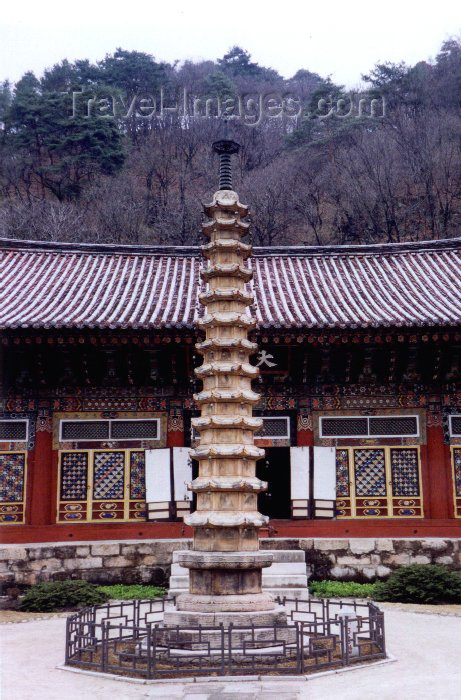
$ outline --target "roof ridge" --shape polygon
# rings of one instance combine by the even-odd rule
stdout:
[[[170,256],[179,255],[185,255],[198,256],[202,254],[199,245],[181,246],[143,245],[100,243],[63,242],[32,240],[0,238],[0,249],[33,250],[48,252],[60,252],[109,253],[114,254],[118,253],[135,254],[161,254]]]
[[[436,250],[456,249],[461,248],[461,237],[446,239],[391,243],[313,246],[255,246],[253,250],[256,256],[278,256],[282,255],[299,256],[328,256],[332,255],[369,254],[412,252]],[[95,253],[123,253],[132,255],[141,254],[165,255],[174,257],[186,255],[196,257],[201,256],[200,244],[184,246],[96,243],[43,241],[37,240],[9,239],[0,237],[0,249],[27,250],[34,250],[46,252],[72,252]]]
[[[433,250],[457,249],[461,248],[461,237],[433,240],[392,243],[363,244],[314,246],[286,246],[254,247],[254,255],[276,255],[287,254],[296,255],[326,255],[363,254],[372,253],[370,254],[398,252],[416,252],[420,250],[428,251]]]

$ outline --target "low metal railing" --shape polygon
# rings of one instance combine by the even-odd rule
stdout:
[[[288,624],[236,626],[164,626],[162,620],[166,607],[175,603],[171,597],[151,600],[138,600],[114,603],[83,609],[67,619],[65,664],[85,669],[131,677],[153,678],[184,676],[217,675],[303,674],[323,669],[331,669],[385,657],[384,614],[375,604],[312,599],[304,600],[282,598],[277,601],[286,607]]]

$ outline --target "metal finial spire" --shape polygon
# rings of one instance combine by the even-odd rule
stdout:
[[[228,131],[228,124],[227,120],[224,120],[223,136],[220,140],[216,141],[211,145],[213,149],[220,157],[219,184],[219,190],[233,190],[232,179],[231,154],[239,153],[240,145],[236,142],[229,138]]]

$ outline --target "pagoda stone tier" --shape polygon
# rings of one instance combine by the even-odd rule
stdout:
[[[204,211],[210,219],[202,228],[211,241],[201,248],[209,264],[201,273],[208,290],[200,295],[200,301],[207,309],[197,324],[205,333],[205,340],[195,346],[204,358],[203,364],[194,371],[203,384],[203,390],[194,397],[201,410],[200,417],[193,419],[193,426],[200,436],[200,445],[191,451],[191,456],[199,462],[199,475],[188,487],[197,494],[197,510],[184,520],[194,528],[193,550],[179,554],[178,563],[190,570],[189,593],[178,595],[175,614],[167,614],[165,620],[174,624],[187,621],[197,623],[265,624],[284,621],[283,609],[275,606],[271,594],[261,591],[262,568],[272,565],[272,555],[259,550],[259,529],[269,519],[257,511],[257,495],[267,489],[267,483],[256,478],[256,462],[264,456],[264,451],[254,445],[254,434],[261,426],[262,420],[252,416],[252,407],[261,397],[251,389],[251,383],[260,370],[249,363],[249,358],[257,349],[257,345],[248,340],[248,333],[256,323],[247,311],[254,298],[246,286],[253,277],[247,261],[251,254],[251,246],[240,241],[250,226],[242,220],[249,212],[233,190],[219,190]]]

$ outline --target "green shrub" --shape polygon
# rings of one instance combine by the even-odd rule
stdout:
[[[90,606],[105,603],[109,598],[107,594],[94,585],[82,580],[66,580],[68,581],[45,582],[34,585],[25,594],[19,606],[20,610],[32,612],[50,612],[73,608]]]
[[[392,601],[408,603],[452,603],[461,602],[461,575],[440,565],[420,565],[416,564],[398,569],[385,582],[378,582],[375,586],[374,599],[378,601]]]
[[[325,581],[315,581],[309,584],[310,593],[315,596],[321,598],[339,598],[343,597],[366,598],[373,597],[375,584],[368,583],[345,582],[324,580]]]
[[[117,585],[111,585],[99,586],[99,590],[103,591],[110,599],[121,600],[144,599],[148,599],[162,597],[166,594],[166,590],[164,588],[145,585],[127,585],[119,584]]]

